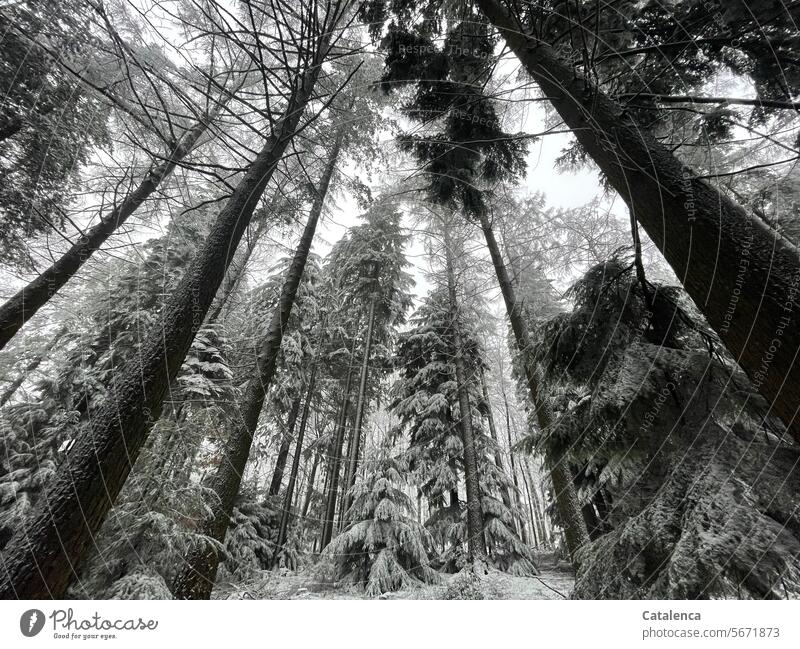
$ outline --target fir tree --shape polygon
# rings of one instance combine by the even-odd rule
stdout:
[[[400,374],[392,389],[392,398],[389,407],[402,421],[394,435],[408,434],[408,462],[432,513],[426,524],[436,532],[437,541],[448,545],[438,561],[448,570],[461,568],[462,544],[466,541],[467,531],[458,497],[458,487],[463,468],[463,441],[460,426],[460,407],[455,380],[453,326],[447,295],[440,291],[431,294],[415,314],[412,329],[400,337],[396,361]],[[481,542],[489,549],[489,559],[498,568],[522,574],[531,574],[535,571],[531,550],[519,540],[514,529],[514,513],[497,495],[512,487],[511,481],[492,460],[498,446],[485,432],[482,410],[486,410],[478,374],[484,363],[480,347],[474,335],[465,337],[464,353],[470,376],[469,386],[472,424],[476,431],[483,525]]]
[[[365,478],[354,486],[352,492],[353,502],[346,515],[347,525],[344,531],[331,542],[324,552],[334,560],[340,578],[364,586],[367,596],[374,596],[411,587],[422,583],[436,583],[438,575],[429,565],[427,550],[432,540],[426,530],[417,523],[413,515],[413,501],[400,489],[406,470],[403,461],[390,456],[389,449],[381,449],[379,456],[369,461]]]

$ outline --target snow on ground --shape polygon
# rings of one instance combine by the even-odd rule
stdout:
[[[481,577],[479,584],[464,585],[465,579],[463,575],[442,575],[442,583],[435,585],[424,585],[382,595],[379,599],[468,599],[527,600],[568,598],[574,582],[574,576],[568,565],[562,562],[556,563],[551,556],[544,556],[538,563],[541,574],[537,577],[520,577],[490,569],[487,574]],[[362,588],[357,586],[321,580],[313,569],[296,573],[286,572],[265,572],[250,581],[233,585],[219,584],[215,590],[215,597],[223,599],[367,599]]]

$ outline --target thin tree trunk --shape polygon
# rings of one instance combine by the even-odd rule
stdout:
[[[345,434],[347,441],[347,446],[342,456],[342,464],[340,471],[343,471],[341,493],[341,498],[339,499],[338,518],[335,526],[337,534],[342,531],[344,523],[344,510],[343,506],[347,493],[346,484],[348,477],[348,470],[349,460],[353,447],[353,425],[346,429],[350,431],[350,435]]]
[[[708,321],[795,438],[800,441],[800,363],[795,362],[800,348],[800,300],[796,299],[800,280],[800,252],[765,225],[696,174],[646,131],[617,103],[613,101],[559,57],[553,48],[530,35],[500,0],[478,0],[478,4],[581,144],[625,202],[661,252]]]
[[[515,458],[514,456],[513,443],[511,432],[511,422],[509,405],[507,395],[505,391],[505,385],[503,385],[502,392],[505,411],[505,422],[508,444],[510,464],[514,487],[515,500],[518,505],[521,492],[520,491]],[[530,539],[523,538],[524,543]],[[534,534],[535,537],[535,529]]]
[[[487,407],[487,419],[491,438],[497,446],[495,453],[495,463],[501,473],[506,474],[497,435],[496,425],[493,414],[492,407],[485,378],[485,373],[482,366],[479,370],[479,376],[481,385],[482,395]],[[512,506],[511,496],[507,487],[503,487],[501,491],[502,500],[505,506],[510,509]],[[516,526],[517,518],[512,511],[512,513]]]
[[[0,398],[0,408],[9,401],[29,376],[38,368],[41,363],[49,354],[67,331],[67,326],[62,326],[53,336],[44,349],[34,358],[30,361],[4,392]]]
[[[102,245],[140,206],[172,172],[179,162],[193,149],[215,115],[207,114],[191,128],[187,130],[172,148],[163,162],[151,166],[147,174],[140,184],[95,225],[88,230],[57,260],[0,307],[0,350],[4,347],[24,324],[41,308],[75,275],[82,266]]]
[[[523,477],[527,477],[533,499],[533,505],[539,527],[544,538],[547,546],[552,546],[553,527],[550,519],[546,514],[544,484],[537,489],[535,477],[529,463],[528,458],[525,458],[525,465],[520,467]]]
[[[342,138],[339,132],[335,141],[306,225],[289,269],[268,330],[262,342],[255,375],[248,381],[240,410],[242,419],[237,422],[225,445],[225,457],[209,485],[216,495],[210,516],[202,522],[202,533],[223,543],[236,497],[239,491],[243,471],[250,453],[253,437],[268,389],[273,378],[284,333],[287,327],[298,288],[300,284],[338,156]],[[190,552],[186,564],[176,577],[173,586],[173,594],[176,599],[201,599],[210,597],[220,558],[216,550],[207,544],[195,546]]]
[[[523,364],[531,403],[540,429],[546,434],[553,422],[553,416],[547,402],[541,398],[536,365],[532,357],[532,346],[527,327],[524,322],[521,306],[518,302],[490,222],[485,213],[480,216],[481,227],[490,253],[506,308],[507,313]],[[588,535],[569,470],[562,458],[550,458],[551,463],[550,467],[556,501],[565,531],[565,537],[570,555],[574,563],[579,548],[590,540]]]
[[[299,482],[297,482],[294,492],[292,507],[293,511],[299,511],[302,496],[308,477],[308,461],[304,461],[302,472],[298,473]]]
[[[531,495],[529,487],[527,482],[523,475],[523,480],[526,492],[527,498],[528,509],[530,526],[534,544],[535,546],[539,546],[536,525],[536,521],[532,504]]]
[[[72,567],[79,565],[124,483],[139,452],[160,412],[167,387],[175,377],[197,331],[201,325],[226,271],[227,251],[237,247],[255,207],[298,126],[303,112],[312,94],[321,63],[318,53],[309,69],[300,77],[283,116],[221,211],[206,240],[206,244],[187,271],[165,310],[163,319],[149,335],[139,354],[118,373],[113,397],[94,416],[92,427],[83,434],[50,483],[40,503],[4,550],[4,573],[0,578],[0,599],[21,598],[59,598],[76,576]],[[320,51],[328,53],[325,45]]]
[[[260,238],[266,230],[267,218],[260,219],[253,234],[248,241],[241,259],[232,261],[224,280],[220,293],[212,307],[207,318],[207,323],[216,323],[226,308],[245,274],[246,268]],[[280,192],[276,191],[274,196],[265,212],[265,216],[274,206]]]
[[[292,508],[292,500],[298,472],[304,437],[310,411],[310,406],[315,386],[317,366],[315,362],[312,368],[307,391],[299,430],[289,479],[284,499],[280,522],[277,544],[278,552],[281,549],[287,537],[287,533],[290,511]]]
[[[300,412],[301,400],[301,396],[297,396],[292,404],[286,429],[282,438],[271,483],[268,492],[269,495],[273,496],[279,493],[285,469],[286,464],[294,435],[295,426]]]
[[[378,294],[374,293],[371,298],[368,316],[367,328],[364,345],[364,350],[359,385],[354,426],[345,482],[345,492],[343,496],[341,510],[341,520],[344,521],[345,515],[351,504],[350,490],[354,486],[356,479],[356,471],[359,458],[361,432],[364,413],[366,409],[366,397],[369,372],[369,363],[373,336],[376,304],[378,299]]]
[[[336,509],[336,505],[340,468],[346,433],[353,370],[352,361],[355,350],[356,340],[355,335],[351,349],[350,362],[344,388],[342,408],[337,423],[337,427],[333,452],[330,461],[330,467],[328,489],[326,496],[324,520],[320,542],[320,552],[330,543],[333,536],[333,532]]]
[[[315,453],[311,471],[306,488],[306,492],[301,511],[301,518],[305,518],[307,515],[314,489],[315,480],[320,458],[319,454]]]
[[[464,467],[467,503],[468,554],[471,561],[484,559],[486,555],[483,531],[483,519],[477,457],[468,390],[467,373],[463,355],[463,341],[460,329],[459,310],[457,298],[452,246],[449,234],[449,225],[445,224],[445,242],[448,292],[452,323],[453,353],[460,413],[460,426],[462,434]]]

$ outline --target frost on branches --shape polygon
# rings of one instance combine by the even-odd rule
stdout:
[[[346,514],[347,526],[326,548],[325,554],[332,558],[340,578],[364,587],[368,597],[411,587],[420,583],[437,583],[439,574],[429,566],[428,549],[433,544],[430,535],[413,517],[413,502],[400,488],[407,470],[402,461],[392,457],[383,449],[382,456],[371,461],[366,478],[354,486],[352,505]]]
[[[769,412],[765,401],[718,343],[681,290],[638,281],[631,266],[615,260],[595,266],[571,289],[576,306],[571,313],[558,316],[542,327],[541,361],[545,362],[558,419],[551,430],[540,433],[534,442],[548,454],[568,453],[587,501],[600,494],[608,507],[606,522],[612,529],[583,549],[574,596],[581,598],[786,598],[800,595],[800,452],[788,442],[782,425]]]

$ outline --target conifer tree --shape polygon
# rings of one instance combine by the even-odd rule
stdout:
[[[429,295],[412,320],[414,327],[400,338],[396,361],[401,374],[393,386],[390,408],[401,420],[395,435],[408,434],[408,462],[432,513],[426,524],[432,528],[438,542],[448,546],[439,561],[447,569],[462,568],[458,556],[469,537],[469,527],[463,522],[467,512],[462,510],[458,498],[458,490],[465,467],[461,406],[455,364],[454,322],[447,290],[443,288]],[[463,354],[470,408],[469,416],[474,431],[478,471],[481,524],[477,537],[492,564],[499,568],[525,574],[535,573],[530,549],[515,536],[514,513],[496,494],[510,487],[510,480],[493,461],[497,446],[487,433],[482,411],[486,412],[479,375],[484,362],[476,336],[463,334]]]
[[[553,13],[548,5],[519,4],[511,0],[478,0],[475,6],[452,6],[435,2],[425,3],[421,12],[412,12],[407,4],[368,3],[361,14],[372,21],[374,35],[379,35],[383,22],[392,19],[383,44],[387,52],[387,70],[383,83],[418,81],[423,91],[446,81],[451,57],[433,44],[450,17],[484,26],[487,22],[497,30],[586,152],[652,239],[714,329],[796,437],[800,437],[797,412],[800,407],[800,372],[794,362],[800,339],[785,331],[797,332],[800,313],[797,300],[786,301],[786,295],[794,295],[793,283],[800,273],[800,256],[794,246],[722,193],[655,138],[649,128],[593,80],[593,69],[585,63],[592,50],[580,44],[572,48],[546,32]],[[761,298],[739,300],[732,315],[730,278],[736,277],[741,259],[753,259],[740,292]],[[783,345],[764,372],[761,366],[777,331],[781,331]],[[460,180],[444,180],[445,187],[464,183]],[[669,226],[664,228],[664,214],[669,214]],[[458,58],[463,50],[452,50]],[[709,250],[716,251],[712,262]]]
[[[352,490],[352,504],[346,514],[347,526],[326,548],[325,553],[332,557],[340,578],[364,586],[367,595],[373,596],[410,587],[420,583],[436,583],[439,575],[429,566],[427,552],[431,542],[429,534],[413,517],[413,501],[401,489],[405,468],[403,461],[391,456],[389,448],[380,448],[377,456],[369,460],[364,481],[355,484]]]
[[[555,401],[555,420],[550,435],[528,443],[548,445],[584,468],[578,476],[582,491],[593,493],[601,489],[610,502],[606,521],[613,529],[585,548],[574,595],[591,598],[699,598],[732,597],[775,598],[792,597],[800,588],[800,541],[792,531],[797,513],[797,447],[791,444],[784,428],[702,322],[681,289],[655,284],[655,295],[647,297],[627,260],[613,259],[590,269],[571,291],[576,308],[545,323],[540,348]],[[772,503],[766,513],[759,502]]]
[[[300,72],[288,71],[292,78],[282,113],[274,123],[274,128],[221,210],[201,252],[195,259],[166,307],[163,327],[151,331],[142,352],[120,373],[115,392],[115,403],[107,405],[93,420],[91,432],[83,435],[73,451],[73,460],[58,471],[48,490],[47,506],[40,506],[5,548],[5,573],[0,579],[0,594],[33,597],[53,596],[63,593],[74,578],[73,566],[85,556],[91,536],[96,533],[130,472],[132,460],[137,456],[161,408],[165,394],[212,302],[230,261],[226,252],[237,247],[270,178],[298,127],[312,97],[322,64],[327,59],[331,47],[341,35],[332,32],[349,8],[346,3],[331,2],[323,17],[312,10],[302,17],[304,30],[297,35],[297,62]],[[75,517],[78,510],[92,512],[91,516]],[[35,557],[47,555],[47,567]],[[125,444],[120,443],[119,434],[124,434]]]

